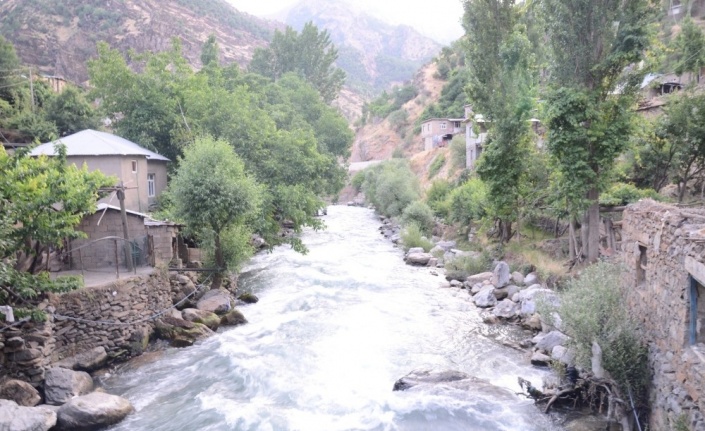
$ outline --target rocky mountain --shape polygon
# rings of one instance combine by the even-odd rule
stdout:
[[[372,94],[388,88],[393,84],[404,82],[411,79],[420,67],[436,55],[442,49],[440,44],[424,36],[409,26],[393,26],[373,17],[343,0],[304,0],[280,15],[286,23],[297,29],[301,29],[306,22],[311,21],[319,27],[328,30],[339,51],[338,65],[348,73],[348,83],[352,88]]]
[[[0,33],[14,44],[19,55],[24,63],[38,67],[41,73],[62,76],[74,82],[82,83],[88,79],[86,61],[95,54],[97,41],[106,41],[112,46],[124,51],[132,49],[138,52],[164,50],[170,48],[172,38],[177,37],[182,40],[184,52],[194,66],[200,67],[200,48],[210,34],[215,34],[221,49],[221,62],[247,65],[256,47],[266,46],[275,28],[283,26],[238,11],[224,0],[5,0],[0,3]]]

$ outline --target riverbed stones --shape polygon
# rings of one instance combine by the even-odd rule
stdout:
[[[484,308],[492,307],[497,304],[497,300],[494,294],[494,286],[486,286],[476,294],[473,298],[474,302],[477,307]]]
[[[57,423],[59,430],[92,431],[100,429],[117,423],[123,420],[127,415],[133,411],[133,407],[127,399],[117,396],[100,392],[94,392],[84,396],[74,398],[60,408],[57,415],[58,418]]]
[[[256,303],[260,300],[257,296],[250,292],[245,292],[238,296],[237,299],[247,304],[252,304]]]
[[[211,312],[222,316],[231,310],[231,297],[229,292],[224,289],[216,289],[206,292],[198,302],[196,308],[200,310]]]
[[[32,407],[20,406],[12,400],[8,400],[0,399],[0,430],[5,431],[47,431],[57,424],[57,414],[53,411],[49,409],[41,407]]]
[[[467,277],[465,281],[472,285],[479,283],[483,283],[483,282],[491,280],[493,276],[493,272],[485,272],[473,275]]]
[[[225,326],[235,326],[248,323],[245,317],[240,311],[236,309],[232,309],[222,317],[220,323]]]
[[[547,366],[549,365],[551,361],[551,357],[547,355],[540,352],[534,352],[530,360],[531,364],[537,366]]]
[[[203,324],[191,322],[181,319],[177,319],[167,316],[165,316],[155,322],[156,332],[158,337],[169,341],[174,347],[187,347],[192,345],[197,341],[207,338],[213,334],[213,331]]]
[[[498,317],[506,319],[511,319],[517,316],[519,309],[518,304],[514,302],[509,299],[504,299],[495,306],[493,310],[493,314]]]
[[[538,276],[536,273],[532,272],[532,273],[527,274],[524,278],[523,284],[526,286],[530,286],[538,283],[539,281]]]
[[[508,402],[515,402],[516,398],[513,392],[507,389],[498,387],[484,379],[469,375],[463,372],[451,370],[443,371],[435,371],[424,370],[412,372],[396,381],[393,388],[394,391],[430,391],[438,387],[450,388],[465,391],[471,394],[480,393],[489,394],[494,398]]]
[[[551,350],[551,358],[562,363],[566,365],[573,365],[575,358],[575,354],[573,350],[565,347],[561,345],[555,345]]]
[[[20,380],[10,379],[0,384],[0,398],[15,401],[19,406],[30,407],[35,406],[41,402],[41,397],[36,389],[30,384]]]
[[[103,345],[62,360],[54,364],[54,366],[79,371],[85,371],[90,372],[102,368],[106,363],[108,359],[108,355]]]
[[[220,325],[221,320],[219,316],[214,313],[202,310],[190,308],[188,308],[181,311],[183,320],[191,322],[199,323],[203,324],[213,331],[216,331]]]
[[[429,253],[420,252],[420,253],[408,253],[405,259],[406,263],[410,265],[421,266],[427,266],[429,262],[433,257],[433,255]]]
[[[492,283],[495,287],[500,288],[505,286],[509,284],[511,279],[510,269],[508,264],[504,261],[500,261],[495,267],[492,279]]]
[[[540,338],[536,345],[537,349],[543,350],[547,352],[551,352],[555,346],[564,345],[571,339],[568,336],[558,331],[552,331]]]
[[[91,377],[88,373],[81,371],[75,371],[64,368],[54,367],[46,370],[44,386],[45,388],[45,400],[47,404],[56,405],[60,405],[65,403],[74,397],[89,393],[93,388],[93,381]]]
[[[423,385],[429,385],[446,384],[460,381],[468,379],[473,379],[473,377],[463,372],[451,370],[445,371],[438,371],[425,370],[421,371],[414,371],[396,381],[393,387],[393,391],[404,391],[416,386]]]
[[[511,279],[514,284],[519,285],[523,285],[524,281],[524,276],[521,272],[515,271],[511,273]]]

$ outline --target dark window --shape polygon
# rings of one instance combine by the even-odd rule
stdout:
[[[648,260],[647,262],[647,247],[639,245],[639,258],[637,262],[636,275],[636,282],[637,286],[643,286],[646,282],[646,272]]]
[[[689,322],[689,344],[692,345],[698,343],[705,343],[705,287],[697,281],[694,277],[689,276],[690,286],[689,293],[690,299]]]

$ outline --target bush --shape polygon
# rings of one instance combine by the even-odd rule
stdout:
[[[440,154],[434,158],[429,167],[428,176],[429,179],[433,178],[440,170],[444,165],[446,160],[444,154]]]
[[[367,200],[374,205],[379,212],[388,217],[399,216],[408,205],[420,198],[418,183],[407,161],[402,159],[394,159],[365,169],[365,179],[362,188]]]
[[[405,208],[402,215],[402,221],[404,225],[408,225],[413,224],[417,225],[422,232],[427,235],[431,233],[435,224],[433,212],[427,204],[421,201],[415,201]]]
[[[485,184],[479,178],[472,178],[451,192],[448,197],[449,203],[449,221],[464,225],[468,225],[473,221],[479,220],[486,215],[487,197],[487,192]]]
[[[426,253],[433,247],[433,243],[424,237],[422,231],[417,224],[411,223],[405,227],[401,234],[401,237],[404,250],[407,251],[411,248],[418,247],[422,247]]]
[[[436,216],[444,218],[447,218],[449,209],[448,199],[447,198],[452,190],[451,184],[446,180],[435,180],[426,192],[426,202]]]
[[[564,332],[571,337],[571,345],[575,349],[577,365],[587,368],[591,366],[592,343],[596,340],[603,352],[603,366],[620,386],[625,395],[630,390],[639,403],[646,402],[646,390],[650,380],[648,372],[648,352],[638,335],[637,323],[632,320],[624,306],[626,292],[621,282],[622,267],[606,262],[600,262],[585,269],[580,277],[571,281],[561,295],[561,305],[556,311],[545,304],[540,304],[540,313],[550,319],[552,312],[557,311],[561,318]]]
[[[355,174],[352,179],[351,182],[352,187],[359,193],[362,189],[363,184],[365,179],[365,173],[364,171],[360,171]]]
[[[404,158],[404,154],[403,149],[401,146],[396,146],[392,153],[392,158],[397,159],[399,159]]]
[[[393,128],[394,130],[398,131],[407,124],[408,116],[408,112],[404,109],[401,109],[394,111],[388,116],[388,120]]]
[[[654,189],[639,189],[632,184],[622,183],[615,183],[605,192],[600,197],[600,203],[604,205],[624,205],[635,202],[644,198],[650,198],[655,200],[659,200],[660,196]]]
[[[464,135],[457,135],[453,137],[450,146],[451,166],[455,169],[464,169],[467,163],[466,160],[466,143]]]
[[[446,273],[447,277],[452,279],[463,280],[469,276],[488,271],[491,269],[492,259],[488,252],[484,252],[478,256],[460,256],[445,263]]]

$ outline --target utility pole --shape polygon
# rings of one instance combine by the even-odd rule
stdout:
[[[33,85],[33,80],[32,67],[29,67],[29,76],[31,95],[31,106],[32,112],[34,112],[35,106],[35,101]]]
[[[133,270],[132,251],[129,239],[126,210],[125,205],[125,188],[123,182],[121,182],[117,189],[117,196],[119,200],[120,204],[121,219],[122,223],[123,231],[123,236],[125,240],[124,245],[126,257],[126,261],[128,270]]]

